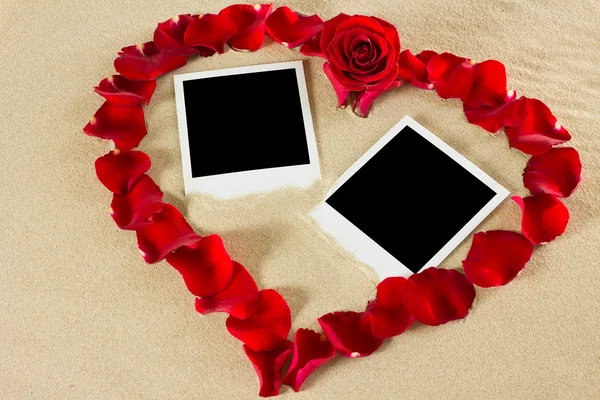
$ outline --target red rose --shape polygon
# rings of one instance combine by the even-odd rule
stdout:
[[[324,23],[319,44],[321,55],[329,61],[324,64],[324,70],[337,93],[340,106],[344,106],[351,92],[355,92],[356,98],[353,105],[354,109],[358,106],[362,115],[366,115],[374,99],[385,91],[398,87],[402,83],[398,79],[399,68],[398,64],[401,46],[399,36],[395,27],[389,23],[378,18],[358,15],[350,16],[341,14]]]

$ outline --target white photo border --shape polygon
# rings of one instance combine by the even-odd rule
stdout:
[[[288,186],[292,186],[305,188],[310,186],[321,177],[316,139],[310,107],[304,69],[302,61],[285,62],[198,72],[175,75],[174,81],[183,173],[185,194],[194,193],[208,194],[221,199],[232,198],[255,193],[262,193],[275,189]],[[190,80],[280,70],[295,69],[299,92],[309,156],[309,164],[252,170],[193,178],[192,173],[183,86],[183,82]]]
[[[352,253],[361,261],[371,266],[382,280],[391,276],[399,276],[408,277],[414,273],[362,231],[327,203],[326,200],[375,155],[381,149],[406,127],[411,128],[447,155],[480,180],[496,193],[494,197],[437,252],[420,270],[432,266],[436,267],[508,196],[510,192],[462,155],[409,116],[405,116],[347,170],[338,179],[326,195],[324,200],[312,211],[311,215],[325,232],[336,238],[341,246]]]

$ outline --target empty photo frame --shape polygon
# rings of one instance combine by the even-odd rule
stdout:
[[[325,199],[312,213],[313,218],[317,221],[324,231],[336,238],[340,245],[354,254],[358,259],[372,267],[382,280],[390,276],[409,276],[431,266],[436,266],[446,257],[508,196],[509,192],[493,179],[425,128],[408,116],[400,121],[342,175],[326,195]]]
[[[174,76],[175,89],[185,193],[199,192],[221,198],[231,198],[259,192],[265,192],[285,186],[307,187],[320,178],[320,171],[317,149],[302,61],[280,63],[184,74]]]

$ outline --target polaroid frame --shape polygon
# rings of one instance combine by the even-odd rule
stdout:
[[[408,277],[414,273],[327,203],[326,200],[375,155],[380,150],[407,126],[411,128],[428,141],[446,154],[494,191],[496,195],[435,254],[420,270],[432,266],[437,267],[491,212],[511,193],[467,159],[409,116],[405,116],[347,170],[341,175],[328,192],[322,202],[312,211],[311,215],[325,232],[336,238],[341,246],[352,253],[361,261],[371,266],[382,280],[391,276],[399,276]]]
[[[207,194],[220,198],[231,198],[256,193],[266,192],[274,189],[288,186],[303,187],[308,187],[321,177],[317,147],[302,60],[287,62],[240,67],[175,75],[174,80],[176,102],[184,182],[185,194],[195,192]],[[189,144],[183,85],[184,81],[279,70],[295,68],[310,162],[308,164],[235,172],[194,178],[192,174],[191,159]]]

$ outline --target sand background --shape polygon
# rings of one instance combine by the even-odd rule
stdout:
[[[230,1],[27,1],[0,0],[0,219],[2,231],[0,266],[0,399],[256,399],[257,379],[237,340],[226,333],[222,314],[203,318],[193,310],[193,296],[187,292],[177,272],[164,263],[145,265],[139,256],[133,233],[119,231],[107,213],[111,196],[94,177],[93,160],[110,150],[110,143],[85,137],[80,130],[103,102],[91,88],[113,70],[112,63],[118,48],[151,39],[156,23],[179,13],[217,12]],[[364,360],[337,359],[314,374],[299,395],[284,387],[281,398],[312,399],[600,399],[600,251],[599,182],[600,114],[600,5],[597,0],[568,1],[478,1],[288,0],[293,9],[330,18],[342,11],[379,16],[398,26],[404,48],[449,51],[481,61],[492,57],[506,63],[510,87],[525,95],[544,100],[573,135],[572,143],[581,153],[585,169],[582,188],[566,202],[573,215],[565,236],[537,250],[531,263],[515,282],[501,289],[478,290],[475,307],[466,320],[437,328],[416,326]],[[293,311],[293,327],[317,328],[316,317],[337,309],[362,309],[375,292],[374,280],[355,259],[320,231],[307,216],[334,180],[404,115],[411,115],[514,193],[525,195],[520,176],[526,157],[465,120],[458,101],[442,101],[436,95],[407,86],[379,98],[367,120],[335,108],[335,97],[317,59],[306,60],[305,66],[324,179],[308,190],[286,190],[229,201],[183,195],[183,188],[172,77],[162,78],[147,115],[150,133],[140,147],[154,159],[151,175],[165,191],[167,200],[178,206],[201,233],[221,233],[233,257],[246,265],[262,288],[274,287],[286,297]],[[299,53],[268,42],[262,50],[252,54],[229,52],[224,56],[190,62],[181,72],[302,59]],[[520,215],[516,205],[506,200],[479,229],[518,229]],[[468,249],[469,238],[441,266],[458,268]],[[406,186],[405,195],[419,195]]]

